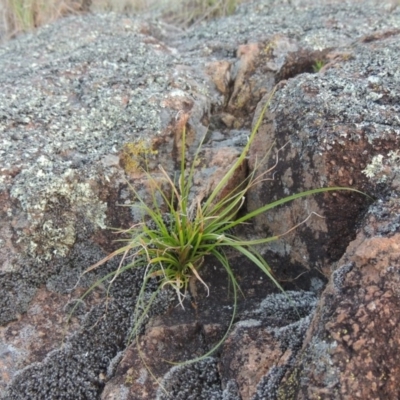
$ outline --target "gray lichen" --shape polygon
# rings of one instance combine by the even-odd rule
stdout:
[[[8,388],[6,399],[11,400],[30,399],[34,400],[45,399],[62,399],[66,400],[87,399],[97,399],[104,385],[106,377],[113,373],[115,366],[121,356],[121,351],[127,346],[127,341],[132,325],[133,310],[143,276],[143,270],[126,271],[122,276],[117,278],[110,287],[109,295],[113,298],[105,303],[94,307],[84,318],[81,329],[66,340],[64,346],[49,353],[42,362],[32,364],[18,372]],[[162,297],[162,307],[156,305],[149,311],[151,315],[163,312],[168,305],[168,299]],[[116,268],[115,264],[109,267],[101,273],[106,273]],[[147,289],[152,291],[152,286]]]
[[[248,311],[243,314],[247,319],[252,318],[256,320],[268,321],[268,326],[277,328],[284,327],[296,322],[312,313],[316,304],[316,295],[312,292],[307,292],[303,291],[299,292],[293,291],[288,291],[285,293],[280,293],[267,296],[256,310],[252,311]]]
[[[88,182],[79,182],[79,177],[76,171],[69,169],[59,176],[44,173],[36,164],[35,166],[22,171],[14,183],[11,192],[11,196],[19,200],[22,210],[26,212],[29,229],[29,234],[24,234],[22,229],[17,243],[26,243],[28,255],[41,261],[49,260],[55,256],[65,257],[76,241],[76,227],[78,218],[84,215],[88,222],[99,228],[105,228],[105,224],[107,205],[98,198]],[[44,162],[45,157],[41,156],[37,161],[39,165]]]
[[[43,262],[57,256],[65,256],[75,242],[78,213],[82,212],[87,222],[96,227],[105,228],[107,204],[100,199],[98,182],[102,179],[106,181],[115,174],[115,168],[98,164],[105,157],[116,156],[124,143],[134,141],[137,137],[160,133],[168,113],[161,104],[173,77],[168,73],[177,60],[166,51],[160,51],[157,44],[146,44],[134,20],[122,22],[124,18],[111,15],[103,16],[72,17],[42,28],[33,35],[27,35],[0,47],[0,69],[8,72],[0,75],[0,157],[2,161],[0,189],[10,193],[11,199],[19,201],[19,224],[16,230],[17,242],[28,256]],[[123,43],[123,47],[115,42],[116,35]]]
[[[220,380],[217,367],[217,360],[210,357],[192,364],[173,367],[164,377],[157,392],[157,400],[177,399],[178,400],[222,400],[222,393]]]
[[[362,172],[369,178],[377,183],[385,183],[389,181],[396,179],[400,180],[400,157],[399,150],[392,150],[387,153],[386,157],[381,154],[374,156],[371,161]]]
[[[341,266],[336,269],[332,274],[332,278],[333,286],[337,293],[341,293],[342,289],[343,289],[345,280],[347,275],[354,267],[354,263],[348,263],[346,264]]]
[[[233,380],[229,380],[226,385],[225,389],[223,391],[221,400],[241,400],[241,397],[236,382]]]
[[[355,2],[334,4],[294,2],[283,2],[279,0],[263,0],[242,4],[233,16],[210,22],[206,25],[201,25],[189,33],[183,45],[186,51],[190,51],[196,54],[220,54],[225,57],[235,55],[237,43],[243,43],[260,42],[260,39],[266,39],[277,33],[299,41],[303,47],[319,50],[340,46],[348,42],[350,38],[355,38],[381,30],[400,27],[398,14],[389,1],[377,1],[371,0],[360,3]],[[371,12],[378,17],[371,21]]]
[[[310,292],[296,292],[292,291],[285,294],[277,294],[268,296],[263,300],[258,308],[252,311],[246,311],[241,316],[241,320],[236,323],[231,333],[232,337],[240,330],[257,327],[266,327],[275,336],[283,351],[291,350],[292,354],[287,364],[279,367],[275,366],[262,378],[257,387],[253,400],[270,399],[276,398],[280,382],[286,372],[293,366],[302,344],[303,339],[310,322],[316,303],[316,296]],[[172,399],[194,399],[237,400],[241,398],[236,382],[232,380],[228,381],[224,391],[221,387],[221,380],[217,371],[218,358],[207,358],[199,362],[192,364],[173,367],[164,377],[157,393],[157,400]]]
[[[400,61],[399,54],[399,45],[397,40],[391,40],[384,46],[376,48],[372,52],[367,46],[359,46],[352,56],[341,64],[340,72],[333,68],[328,70],[323,74],[306,74],[298,76],[296,80],[289,81],[284,90],[277,93],[272,102],[272,106],[275,112],[283,117],[283,108],[287,107],[288,97],[302,99],[297,102],[290,101],[291,111],[285,118],[297,115],[293,122],[293,130],[307,133],[307,142],[302,144],[309,148],[313,147],[328,152],[336,145],[344,146],[350,142],[358,142],[365,138],[368,143],[372,144],[378,140],[388,139],[392,136],[396,137],[400,136],[400,121],[397,116],[399,112],[398,95],[397,89],[400,79],[400,74],[393,72]],[[369,99],[368,94],[374,90],[385,95],[382,99]],[[370,76],[379,76],[380,84],[371,86]],[[340,124],[330,124],[325,121],[340,121]],[[385,58],[385,66],[380,62]],[[315,92],[318,96],[307,94]],[[367,167],[368,173],[372,169]],[[329,108],[324,106],[330,104]]]
[[[285,375],[294,366],[300,351],[307,330],[311,322],[317,299],[314,293],[310,292],[289,292],[286,294],[280,294],[267,297],[262,303],[258,311],[264,318],[268,316],[268,326],[272,326],[272,330],[273,334],[277,339],[283,352],[290,350],[291,352],[286,363],[280,366],[274,365],[258,384],[256,392],[252,399],[255,400],[273,400],[277,399],[281,381]],[[276,314],[276,318],[272,317]]]

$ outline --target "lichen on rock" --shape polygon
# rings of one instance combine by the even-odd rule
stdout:
[[[28,256],[40,261],[47,261],[55,256],[65,257],[75,243],[76,237],[75,227],[80,217],[84,215],[87,221],[91,223],[96,227],[104,229],[105,227],[107,204],[96,197],[95,192],[87,182],[81,182],[76,171],[68,169],[58,176],[47,175],[40,169],[35,171],[36,168],[32,167],[20,173],[11,190],[11,197],[18,200],[22,210],[26,213],[26,225],[20,232],[20,236],[17,243],[26,245],[26,252]]]
[[[152,175],[159,163],[172,175],[179,163],[181,128],[187,127],[189,159],[205,135],[204,149],[195,182],[204,195],[239,154],[272,86],[279,84],[247,161],[250,172],[274,142],[280,150],[276,168],[256,190],[247,193],[246,210],[301,190],[330,185],[354,186],[379,199],[369,208],[364,196],[321,196],[277,210],[243,228],[244,235],[283,233],[313,213],[319,213],[273,247],[261,249],[286,289],[297,307],[293,308],[282,295],[271,295],[260,305],[260,299],[273,292],[266,279],[238,258],[234,262],[245,296],[232,332],[221,351],[195,365],[156,371],[176,398],[193,395],[224,400],[273,399],[306,399],[331,393],[334,398],[398,398],[399,371],[393,355],[398,353],[397,315],[399,291],[398,244],[399,240],[398,153],[400,126],[398,115],[400,7],[390,0],[334,2],[260,0],[242,4],[234,15],[171,36],[165,24],[136,17],[97,14],[65,18],[0,46],[0,158],[0,272],[0,395],[8,399],[38,398],[81,399],[144,398],[157,390],[149,372],[141,364],[135,346],[127,346],[126,338],[133,321],[135,301],[142,277],[139,270],[122,276],[110,288],[107,306],[101,301],[104,287],[83,301],[62,346],[60,342],[61,326],[74,302],[98,277],[118,267],[118,259],[77,281],[82,272],[114,249],[112,232],[104,227],[125,228],[142,217],[128,206],[132,199],[128,183],[144,194],[147,180],[138,167],[147,162],[142,155],[149,150]],[[185,312],[170,307],[170,296],[164,291],[140,333],[149,363],[157,367],[165,349],[190,359],[211,348],[222,336],[230,317],[232,302],[217,263],[210,261],[208,271],[214,298],[190,297]],[[331,281],[318,302],[317,313],[311,318],[326,279]],[[44,326],[54,334],[34,340]],[[316,75],[313,64],[322,58],[325,64]],[[236,178],[239,183],[247,174],[247,164]],[[166,346],[170,337],[180,339]]]

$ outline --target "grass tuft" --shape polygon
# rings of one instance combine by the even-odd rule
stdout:
[[[94,284],[84,296],[88,294],[97,286],[108,280],[113,281],[127,270],[143,268],[145,272],[135,311],[136,318],[129,338],[137,337],[144,322],[158,293],[166,287],[172,288],[175,292],[178,303],[183,307],[190,279],[197,279],[209,293],[209,288],[201,276],[201,270],[205,257],[214,256],[225,270],[233,289],[233,311],[229,327],[223,338],[206,354],[189,362],[197,361],[210,355],[223,343],[235,318],[238,294],[240,288],[225,252],[228,247],[245,256],[251,261],[283,292],[282,287],[274,276],[268,264],[254,247],[277,240],[282,235],[250,240],[240,238],[232,233],[235,228],[261,214],[298,198],[331,191],[346,190],[361,193],[357,189],[338,187],[319,188],[292,195],[265,205],[251,212],[237,218],[238,211],[242,207],[246,193],[250,188],[264,180],[266,173],[258,174],[256,167],[242,184],[221,198],[222,192],[245,159],[274,93],[274,89],[261,114],[242,152],[236,161],[207,198],[202,201],[192,195],[195,169],[202,144],[199,146],[192,162],[188,165],[186,158],[185,130],[183,131],[181,147],[182,151],[179,175],[175,178],[169,176],[162,166],[158,166],[164,179],[164,185],[147,173],[151,188],[152,204],[147,204],[133,187],[132,190],[139,203],[138,207],[144,216],[143,221],[123,232],[129,236],[123,246],[96,264],[87,269],[84,274],[92,271],[115,256],[122,256],[119,267]],[[149,297],[146,289],[156,279],[158,283],[157,288]],[[164,204],[160,206],[160,198]],[[166,205],[167,212],[163,211]]]

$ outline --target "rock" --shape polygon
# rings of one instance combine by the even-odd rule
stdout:
[[[370,209],[364,223],[355,240],[351,242],[333,274],[321,298],[320,303],[305,342],[303,351],[292,373],[287,375],[279,390],[278,398],[286,398],[307,399],[319,396],[323,398],[329,392],[329,398],[352,399],[374,398],[379,399],[397,399],[400,394],[398,383],[400,372],[396,356],[399,349],[399,271],[398,262],[400,255],[399,212],[400,201],[396,198],[388,201],[380,201]]]
[[[274,168],[275,158],[271,157],[269,162],[259,173],[273,167],[273,179],[268,180],[248,195],[248,208],[253,209],[282,197],[316,187],[336,186],[355,187],[379,198],[383,190],[382,183],[394,190],[398,184],[396,178],[400,125],[396,118],[396,95],[397,77],[380,64],[383,57],[389,65],[398,63],[398,32],[378,41],[368,41],[364,38],[344,49],[342,54],[352,54],[344,58],[337,58],[324,72],[317,74],[304,74],[288,81],[275,95],[269,112],[254,144],[250,162],[251,169],[271,146],[280,150],[277,156],[279,160]],[[363,196],[338,192],[296,202],[288,206],[257,218],[256,225],[259,231],[282,235],[300,222],[307,219],[313,212],[324,217],[316,216],[285,237],[286,247],[274,248],[292,264],[302,264],[305,269],[311,264],[321,269],[340,258],[354,234],[354,227],[366,203]],[[368,176],[374,177],[372,183]],[[375,157],[383,157],[380,161]]]
[[[397,2],[294,1],[290,3],[270,0],[242,4],[236,14],[180,34],[162,23],[114,15],[89,15],[66,18],[1,46],[0,52],[0,130],[0,214],[2,222],[0,229],[0,398],[114,399],[166,398],[162,386],[175,396],[226,400],[324,397],[341,398],[398,398],[398,369],[393,355],[398,352],[397,314],[398,204],[399,174],[398,67],[400,14]],[[233,302],[224,273],[213,260],[207,260],[201,272],[212,290],[209,299],[202,285],[193,284],[183,310],[175,307],[176,301],[167,290],[160,293],[137,339],[143,351],[127,341],[133,325],[134,308],[144,272],[138,269],[122,274],[109,288],[107,280],[81,302],[69,326],[65,324],[76,301],[96,280],[117,269],[119,260],[113,259],[89,275],[81,273],[117,247],[111,227],[126,228],[141,218],[128,205],[133,201],[128,182],[147,200],[149,182],[141,167],[147,165],[154,179],[161,179],[158,163],[172,174],[180,167],[182,129],[186,127],[189,162],[204,137],[193,195],[206,197],[243,148],[262,107],[274,86],[278,85],[246,164],[230,184],[241,181],[274,144],[280,151],[278,164],[272,156],[258,172],[274,167],[266,182],[248,192],[246,207],[248,211],[288,194],[321,186],[342,185],[361,189],[377,199],[373,204],[359,194],[329,194],[297,202],[256,219],[251,227],[244,227],[242,234],[252,235],[284,233],[311,215],[310,219],[281,240],[262,250],[285,289],[291,291],[288,304],[259,270],[239,256],[231,259],[246,298],[238,301],[238,315],[223,347],[197,363],[172,368],[160,359],[189,360],[207,353],[222,339],[230,323]],[[325,63],[318,75],[312,69],[319,60]],[[312,314],[327,278],[330,282]],[[156,288],[153,282],[148,288],[149,294]],[[157,385],[149,372],[163,384]]]
[[[275,385],[277,380],[291,365],[301,347],[304,335],[310,322],[310,316],[313,312],[316,301],[315,295],[310,292],[293,292],[289,291],[285,294],[270,295],[262,301],[259,308],[253,312],[246,312],[248,318],[238,322],[224,344],[222,353],[220,357],[220,370],[222,381],[225,385],[232,380],[236,383],[241,399],[262,399],[269,398],[271,389]]]
[[[239,299],[239,321],[230,332],[217,356],[202,358],[223,337],[229,325],[233,300],[229,293],[225,274],[214,266],[202,272],[202,277],[208,284],[220,290],[211,290],[209,298],[199,285],[198,291],[185,306],[185,311],[178,308],[168,310],[167,314],[156,318],[146,327],[146,331],[138,343],[133,343],[125,353],[115,372],[114,376],[107,384],[102,394],[102,400],[111,400],[120,396],[126,400],[151,398],[164,399],[176,398],[189,399],[207,398],[226,399],[251,399],[257,392],[261,399],[264,393],[270,385],[275,385],[276,375],[269,372],[269,368],[276,365],[280,379],[293,363],[299,350],[316,303],[316,295],[310,292],[288,292],[289,297],[283,294],[271,295],[261,301],[265,292],[266,286],[260,271],[247,263],[248,269],[238,268],[239,276],[246,300]],[[170,362],[182,362],[196,357],[201,358],[196,362],[171,368]]]
[[[82,317],[71,328],[64,328],[70,310],[56,303],[66,304],[81,294],[111,266],[78,281],[80,274],[112,250],[115,237],[107,226],[126,227],[133,222],[129,208],[118,206],[131,201],[126,177],[136,180],[137,190],[146,183],[140,168],[147,151],[158,149],[164,160],[158,159],[168,171],[174,170],[176,161],[174,136],[178,131],[180,119],[175,118],[181,109],[191,111],[190,120],[193,132],[205,133],[200,120],[206,114],[210,100],[204,94],[219,96],[212,83],[188,78],[190,67],[179,68],[180,60],[165,46],[150,36],[141,34],[139,20],[109,15],[72,17],[7,43],[0,50],[1,78],[1,121],[0,126],[2,166],[0,176],[1,241],[0,284],[2,294],[0,302],[1,344],[6,361],[2,366],[1,391],[17,371],[34,361],[41,362],[42,366],[35,365],[36,372],[54,370],[56,375],[64,356],[58,351],[65,335],[75,330],[86,352],[104,352],[111,360],[120,349],[127,333],[136,286],[126,281],[129,297],[115,300],[124,311],[120,316],[121,320],[105,335],[103,348],[88,350],[92,346],[90,336],[85,334]],[[26,379],[29,369],[19,375],[10,391],[10,398],[24,398],[36,381]],[[75,374],[100,374],[98,354],[85,363],[85,371],[71,366]],[[54,309],[54,315],[44,316],[33,329],[30,314],[50,309]],[[136,149],[128,166],[120,161],[129,143]],[[53,327],[54,333],[34,342],[36,333]],[[91,386],[90,396],[96,396],[102,385],[101,379]],[[38,396],[59,396],[44,387],[36,392]],[[124,336],[119,343],[111,343],[116,334]],[[56,355],[46,358],[44,352],[55,349]],[[88,312],[93,304],[91,299],[86,305]],[[70,344],[70,352],[79,351]],[[194,147],[199,141],[193,136]]]

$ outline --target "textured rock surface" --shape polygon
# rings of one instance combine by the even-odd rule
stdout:
[[[398,352],[398,247],[399,134],[399,49],[400,9],[396,2],[325,1],[320,3],[300,1],[257,1],[242,6],[234,16],[199,27],[185,35],[172,37],[167,25],[114,15],[91,15],[66,19],[0,46],[0,102],[0,292],[0,396],[7,398],[113,399],[152,398],[158,389],[133,345],[126,350],[126,338],[132,323],[132,312],[140,280],[140,270],[115,282],[106,305],[102,287],[87,300],[69,326],[64,325],[74,301],[96,278],[117,267],[117,260],[78,281],[80,273],[113,249],[113,236],[106,226],[127,227],[137,216],[119,205],[131,201],[126,179],[144,194],[147,183],[139,170],[146,157],[154,174],[159,162],[171,173],[179,160],[181,128],[187,126],[189,154],[208,130],[201,170],[196,178],[203,196],[244,146],[254,118],[274,85],[280,83],[252,151],[248,166],[252,168],[274,142],[281,150],[273,179],[248,195],[247,209],[300,190],[329,185],[349,185],[365,190],[382,200],[371,206],[356,237],[356,224],[361,222],[366,199],[353,195],[322,196],[294,204],[258,220],[248,234],[282,233],[315,212],[325,219],[314,216],[292,235],[264,250],[287,289],[318,291],[332,271],[338,266],[321,301],[302,352],[298,353],[316,298],[303,293],[307,301],[300,319],[286,311],[288,318],[277,322],[271,314],[262,315],[260,303],[273,289],[247,263],[235,262],[245,295],[235,328],[222,350],[198,365],[172,369],[160,363],[160,358],[189,359],[210,350],[228,327],[231,303],[225,277],[216,278],[214,264],[206,265],[214,297],[207,299],[200,286],[185,311],[169,307],[170,297],[166,291],[151,314],[169,313],[150,320],[143,337],[146,361],[171,392],[179,389],[183,397],[193,389],[196,398],[235,399],[346,398],[398,399],[399,370],[390,355]],[[312,74],[316,60],[327,63],[319,74]],[[258,350],[269,356],[255,357]]]
[[[294,370],[280,389],[280,398],[285,399],[294,398],[299,399],[322,398],[349,399],[397,399],[400,395],[399,382],[400,371],[396,355],[399,350],[399,317],[400,243],[399,224],[400,202],[398,198],[379,202],[370,209],[365,222],[338,265],[321,299],[320,304],[307,338],[303,353]]]
[[[20,315],[51,307],[51,297],[62,295],[65,303],[82,294],[82,290],[71,294],[81,272],[104,256],[110,248],[114,236],[104,226],[123,226],[132,221],[129,209],[117,206],[131,200],[125,177],[136,173],[152,139],[165,138],[164,167],[173,169],[174,125],[180,122],[176,115],[185,106],[192,111],[190,122],[195,128],[211,100],[205,96],[208,87],[201,80],[188,82],[189,68],[182,67],[182,77],[172,52],[152,37],[140,33],[138,21],[110,16],[72,18],[41,29],[37,34],[27,35],[4,45],[0,51],[1,70],[8,72],[1,76],[1,165],[0,181],[1,227],[0,306],[1,336],[4,359],[1,388],[12,378],[15,371],[34,361],[42,361],[43,357],[34,357],[37,345],[35,329],[29,329],[29,319]],[[128,311],[118,324],[108,324],[108,339],[101,340],[109,347],[101,349],[111,360],[124,342],[130,316]],[[60,348],[68,308],[63,314],[57,311],[48,328],[60,323],[59,333],[44,337],[44,349]],[[26,370],[15,383],[11,391],[13,398],[23,398],[31,386],[41,384],[25,377],[32,373]],[[50,369],[59,377],[63,358],[58,356],[45,360],[42,371]],[[85,371],[72,367],[76,373],[93,374],[99,372],[98,358],[94,357],[91,363],[81,364]],[[132,143],[136,152],[129,154],[131,163],[125,164],[124,147]],[[77,333],[87,350],[92,345],[85,333]],[[96,277],[84,276],[78,286],[87,287]],[[135,287],[128,278],[125,289],[134,297]],[[45,384],[38,392],[38,398],[49,395]],[[100,381],[90,390],[93,398],[101,387]],[[115,333],[124,337],[118,344],[111,343]],[[70,354],[80,351],[72,345]],[[66,380],[74,381],[74,376],[64,376]],[[131,303],[120,308],[133,309]],[[183,92],[182,88],[191,87],[191,91]],[[16,337],[8,333],[21,331]]]
[[[261,158],[266,150],[275,143],[277,149],[284,147],[279,153],[279,162],[274,169],[274,180],[267,181],[250,194],[248,205],[250,209],[292,193],[321,186],[348,186],[358,188],[378,197],[386,190],[398,190],[398,151],[400,140],[400,129],[398,95],[399,75],[397,69],[387,68],[388,63],[393,66],[399,62],[399,30],[388,34],[377,34],[375,39],[361,39],[350,46],[342,48],[326,55],[332,60],[319,74],[304,74],[288,81],[275,95],[272,104],[253,149],[252,159]],[[307,223],[285,238],[286,248],[276,249],[293,264],[313,265],[321,269],[340,258],[354,232],[354,226],[365,203],[364,197],[353,194],[340,193],[299,201],[283,209],[258,218],[256,224],[259,229],[281,234],[306,218],[313,212],[323,215],[324,219],[315,216]],[[270,160],[270,168],[276,160]]]

